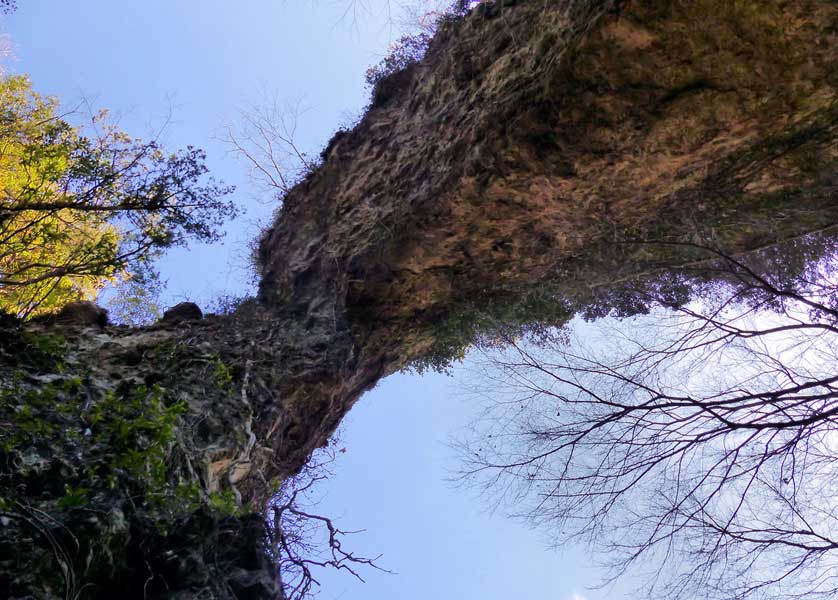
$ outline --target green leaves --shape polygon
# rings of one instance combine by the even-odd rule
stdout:
[[[0,79],[0,309],[24,318],[37,314],[50,313],[75,300],[92,300],[104,286],[150,271],[150,263],[166,248],[187,243],[191,238],[209,242],[220,238],[220,225],[237,214],[236,206],[224,198],[234,190],[206,177],[205,153],[193,147],[167,154],[155,140],[134,139],[107,122],[105,111],[93,116],[88,127],[77,127],[69,122],[70,114],[61,114],[57,100],[36,94],[26,76]]]

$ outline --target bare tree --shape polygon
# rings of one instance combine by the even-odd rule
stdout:
[[[298,122],[304,111],[300,102],[282,105],[276,97],[260,102],[240,111],[240,122],[238,126],[226,125],[223,139],[235,154],[244,159],[248,167],[251,180],[263,191],[271,192],[275,199],[280,199],[307,173],[312,171],[319,163],[319,157],[313,157],[301,149],[297,140]]]
[[[684,272],[625,288],[605,303],[622,315],[649,312],[649,316],[622,322],[612,317],[595,326],[578,324],[542,347],[511,339],[507,350],[488,355],[493,402],[476,428],[479,436],[463,446],[467,460],[465,477],[496,492],[498,502],[513,501],[518,515],[548,529],[556,544],[580,535],[602,552],[614,578],[630,572],[641,575],[643,591],[653,598],[834,598],[838,592],[838,438],[838,278],[834,243],[822,237],[741,257],[727,256],[708,247],[693,246],[706,256]]]
[[[320,155],[309,153],[300,146],[298,134],[299,122],[305,111],[300,100],[285,103],[275,96],[264,91],[256,102],[240,111],[238,124],[226,124],[221,139],[248,165],[250,177],[261,191],[269,191],[280,201],[287,192],[307,174],[317,168],[321,161]],[[366,75],[368,86],[373,87],[378,80],[420,60],[441,21],[462,16],[479,4],[480,0],[386,0],[380,8],[365,0],[348,0],[343,17],[354,24],[365,14],[383,8],[388,14],[388,22],[396,25],[401,34],[391,45],[380,63],[369,68]],[[360,119],[352,117],[348,128]]]
[[[381,556],[371,558],[357,555],[343,546],[345,536],[360,532],[341,530],[331,518],[322,515],[317,512],[315,495],[319,484],[331,475],[330,465],[335,461],[336,443],[333,439],[327,447],[316,452],[298,475],[283,481],[269,504],[266,515],[268,546],[282,578],[282,587],[286,600],[300,600],[313,596],[319,586],[318,572],[325,569],[334,569],[347,572],[363,583],[362,569],[371,568],[387,572],[375,563]]]

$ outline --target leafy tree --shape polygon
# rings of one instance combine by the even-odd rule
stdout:
[[[519,515],[547,529],[557,544],[580,535],[602,550],[616,577],[632,567],[646,577],[646,595],[653,598],[834,598],[838,588],[832,574],[838,565],[838,519],[833,508],[838,471],[835,425],[838,406],[835,366],[838,355],[838,317],[835,240],[824,236],[739,257],[704,248],[710,258],[677,275],[639,284],[612,298],[618,316],[652,312],[628,328],[613,319],[606,327],[569,330],[540,347],[509,338],[510,349],[490,357],[490,395],[494,400],[473,443],[466,444],[467,474],[511,502]]]
[[[164,283],[157,272],[150,269],[146,272],[136,275],[131,275],[121,281],[111,289],[107,299],[102,305],[107,309],[110,321],[118,324],[135,325],[148,325],[161,318],[163,313],[160,302],[160,295],[164,287]]]
[[[57,100],[34,92],[27,77],[17,76],[0,79],[0,285],[0,308],[21,317],[53,312],[71,300],[92,299],[106,284],[132,276],[136,283],[162,249],[185,243],[189,237],[207,242],[218,238],[218,225],[236,213],[235,207],[223,197],[233,190],[205,178],[204,152],[193,147],[167,155],[155,140],[134,139],[107,122],[104,111],[94,116],[86,129],[71,125],[68,113],[61,113]]]

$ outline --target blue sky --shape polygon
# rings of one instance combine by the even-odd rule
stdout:
[[[511,598],[550,600],[572,600],[579,593],[592,600],[604,600],[618,596],[602,592],[584,592],[597,576],[580,550],[548,551],[544,534],[489,511],[490,506],[477,496],[478,492],[448,483],[459,463],[448,441],[464,431],[481,406],[463,389],[464,369],[458,369],[452,376],[396,374],[387,379],[359,402],[346,419],[340,445],[348,450],[342,455],[319,510],[336,516],[345,529],[365,528],[366,532],[348,540],[349,546],[368,556],[383,553],[380,564],[398,575],[369,572],[363,587],[344,575],[324,577],[323,599],[376,599],[425,600],[429,598],[507,600]]]
[[[164,303],[192,299],[204,305],[219,293],[240,294],[248,288],[247,244],[273,211],[273,203],[258,200],[245,175],[246,170],[217,139],[226,123],[236,120],[239,108],[258,100],[264,92],[309,108],[298,124],[302,148],[317,153],[335,129],[359,112],[368,99],[363,81],[364,69],[379,60],[398,33],[387,19],[386,0],[368,0],[356,20],[344,14],[350,0],[311,1],[303,0],[148,0],[140,3],[117,0],[24,0],[18,12],[4,19],[3,28],[11,35],[17,60],[8,64],[9,71],[29,74],[37,91],[58,96],[68,106],[86,97],[96,108],[108,108],[130,135],[147,136],[161,125],[171,107],[172,118],[163,140],[172,149],[190,144],[205,148],[213,175],[238,186],[236,200],[247,207],[247,215],[229,227],[225,243],[173,251],[163,262],[162,271],[169,284]],[[350,541],[359,553],[382,554],[381,565],[399,574],[368,573],[366,586],[344,576],[323,576],[322,598],[381,600],[421,598],[503,600],[511,598],[571,600],[579,593],[592,600],[617,599],[617,592],[584,592],[597,576],[578,549],[547,550],[543,536],[497,514],[488,514],[486,502],[444,480],[458,465],[446,443],[475,416],[478,406],[458,393],[460,372],[453,377],[392,375],[359,402],[344,424],[342,439],[347,452],[340,455],[335,477],[323,486],[322,512],[336,517],[344,528],[367,530]]]

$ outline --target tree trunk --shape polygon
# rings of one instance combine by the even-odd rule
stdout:
[[[281,593],[264,541],[261,513],[280,480],[299,470],[313,449],[324,444],[359,396],[383,377],[414,361],[434,365],[456,356],[488,322],[560,322],[614,281],[674,267],[691,257],[630,242],[708,239],[730,253],[756,248],[837,223],[838,5],[830,0],[660,2],[509,0],[482,4],[466,17],[443,24],[422,61],[377,82],[370,109],[360,124],[330,141],[319,167],[287,195],[275,226],[262,238],[258,253],[263,272],[260,294],[231,315],[174,321],[136,329],[80,323],[69,318],[27,324],[4,320],[0,364],[0,597],[274,598]]]

